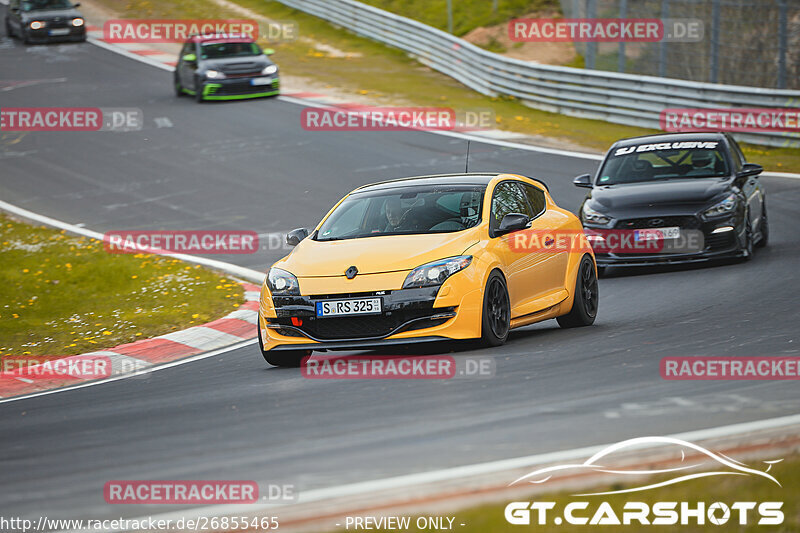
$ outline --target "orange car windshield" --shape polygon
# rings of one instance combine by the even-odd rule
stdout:
[[[475,226],[479,223],[485,186],[453,186],[447,187],[404,187],[372,192],[355,193],[342,202],[325,221],[318,232],[316,240],[321,241],[340,240],[389,235],[443,233],[461,231]]]

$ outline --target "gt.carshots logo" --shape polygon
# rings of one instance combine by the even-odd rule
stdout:
[[[766,483],[780,484],[769,472],[774,464],[782,460],[764,461],[766,468],[762,471],[687,441],[668,437],[644,437],[625,441],[607,447],[582,463],[551,466],[534,471],[514,481],[510,485],[555,483],[559,480],[577,475],[612,474],[631,478],[631,487],[601,492],[572,494],[580,499],[559,507],[552,501],[514,501],[505,506],[504,515],[507,522],[514,525],[651,525],[712,525],[736,524],[781,525],[784,521],[783,502],[779,501],[694,501],[661,501],[649,502],[630,500],[616,506],[600,497],[609,495],[630,494],[702,478],[730,475],[760,477]],[[674,460],[667,461],[670,467],[650,469],[651,460],[645,460],[642,467],[630,464],[631,460],[624,461],[625,453],[635,449],[674,454]],[[673,476],[657,482],[641,481],[645,477],[656,474]],[[619,467],[612,466],[619,461],[626,465]]]

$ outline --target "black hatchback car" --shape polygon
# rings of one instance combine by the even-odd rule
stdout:
[[[769,230],[764,188],[757,176],[764,170],[761,166],[746,161],[736,141],[727,133],[680,133],[656,135],[620,140],[611,147],[594,177],[588,174],[575,177],[574,185],[591,189],[581,206],[580,216],[595,253],[598,267],[627,266],[700,262],[729,257],[751,258],[754,247],[767,245]],[[608,244],[613,237],[618,244],[629,238],[628,245],[612,247]]]
[[[198,102],[209,100],[232,100],[279,95],[279,81],[278,68],[267,56],[272,50],[262,50],[252,38],[244,36],[216,34],[214,35],[193,35],[183,46],[174,74],[174,88],[177,96],[188,94],[194,96]]]
[[[68,0],[10,0],[7,10],[5,22],[6,33],[8,37],[18,37],[25,43],[61,41],[86,41],[86,27],[85,20],[77,10],[80,4],[74,4]]]

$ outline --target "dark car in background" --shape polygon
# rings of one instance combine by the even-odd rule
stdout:
[[[598,267],[627,266],[700,262],[729,257],[751,258],[754,247],[767,245],[769,230],[764,188],[758,178],[763,169],[759,164],[747,163],[735,139],[724,133],[680,133],[656,135],[620,140],[611,147],[594,177],[588,174],[574,178],[574,185],[591,189],[580,207],[580,216],[594,249]],[[626,250],[613,249],[603,246],[611,234],[618,238],[620,232],[629,232],[633,245]],[[659,245],[652,250],[636,250],[636,241],[640,239],[657,240]],[[688,237],[695,236],[694,245],[675,245]]]
[[[176,95],[192,94],[199,103],[205,100],[231,100],[271,96],[279,94],[279,84],[278,68],[267,56],[273,50],[262,50],[252,38],[245,36],[215,34],[217,35],[194,35],[183,45],[174,75],[174,86]]]
[[[43,43],[57,41],[86,41],[86,27],[85,20],[77,9],[81,4],[74,4],[68,0],[10,0],[7,10],[5,22],[6,33],[8,37],[17,37],[25,43]]]

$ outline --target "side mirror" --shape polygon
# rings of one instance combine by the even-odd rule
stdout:
[[[526,215],[518,213],[510,213],[505,215],[501,221],[499,228],[495,232],[496,236],[498,236],[520,230],[525,229],[528,225],[530,221],[529,217]]]
[[[263,50],[264,55],[269,56],[275,54],[275,50],[270,48],[268,48]]]
[[[181,58],[184,62],[191,63],[195,63],[197,59],[196,54],[191,53],[185,55]]]
[[[752,163],[745,163],[742,168],[737,174],[737,178],[753,177],[758,175],[763,172],[763,167],[760,165]]]
[[[292,246],[296,246],[309,235],[309,231],[305,228],[299,228],[289,232],[286,236],[286,241],[287,245]]]
[[[587,188],[592,188],[591,178],[591,174],[584,174],[579,176],[578,176],[573,179],[573,184],[578,187]]]

